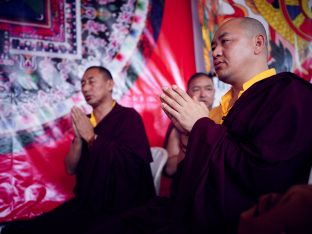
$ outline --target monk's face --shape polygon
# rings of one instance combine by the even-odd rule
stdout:
[[[95,107],[100,104],[106,101],[108,99],[106,98],[111,98],[113,86],[113,80],[112,80],[108,78],[104,74],[100,73],[98,69],[94,68],[89,70],[85,72],[81,81],[81,89],[87,103],[93,107]]]
[[[226,83],[233,84],[239,81],[240,77],[244,77],[244,73],[249,69],[251,62],[250,60],[253,54],[252,39],[248,33],[241,27],[239,19],[234,19],[226,22],[218,29],[214,36],[212,43],[212,52],[215,70],[219,79]]]
[[[211,109],[213,104],[215,91],[214,87],[213,80],[203,75],[204,76],[195,77],[197,78],[193,79],[189,85],[187,93],[192,97],[196,97],[198,101],[203,102],[205,103],[209,110],[210,109]]]

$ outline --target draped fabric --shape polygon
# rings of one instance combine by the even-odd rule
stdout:
[[[312,206],[312,185],[297,185],[290,188],[286,193],[282,194],[271,193],[265,195],[260,198],[257,204],[243,213],[242,213],[239,224],[238,232],[239,234],[252,233],[256,234],[261,233],[265,233],[269,234],[286,232],[292,234],[302,233],[303,234],[307,234],[312,232],[311,218]]]

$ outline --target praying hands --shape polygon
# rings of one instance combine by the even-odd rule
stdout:
[[[162,108],[178,130],[186,135],[190,132],[196,121],[203,117],[208,117],[209,111],[206,105],[202,102],[197,101],[196,98],[192,99],[187,93],[175,85],[170,88],[163,88],[163,92],[160,96],[162,104]]]

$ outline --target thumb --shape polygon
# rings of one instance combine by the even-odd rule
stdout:
[[[198,101],[198,97],[196,96],[192,96],[192,100],[197,101]]]
[[[203,108],[207,109],[207,107],[205,103],[203,102],[199,102],[200,106],[205,107]]]

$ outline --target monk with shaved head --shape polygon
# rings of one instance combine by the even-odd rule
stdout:
[[[221,99],[220,105],[208,112],[202,104],[194,100],[177,86],[166,88],[161,96],[162,107],[179,131],[188,137],[185,158],[179,169],[178,184],[170,221],[175,230],[188,230],[184,233],[235,233],[239,219],[241,213],[256,204],[260,196],[269,193],[282,193],[288,190],[292,185],[307,183],[312,163],[312,108],[312,85],[301,78],[290,72],[276,73],[275,69],[269,69],[267,62],[268,58],[268,43],[265,28],[258,20],[246,17],[227,20],[217,30],[212,41],[212,51],[215,71],[220,80],[233,86]]]

